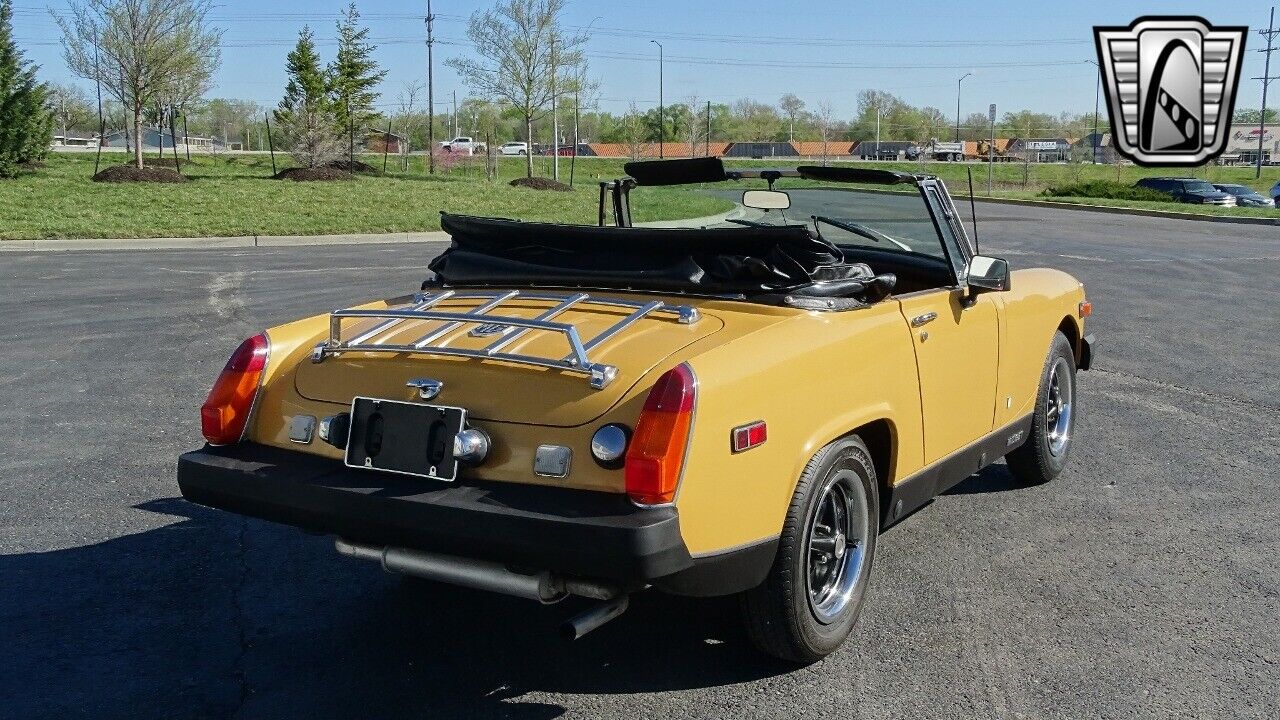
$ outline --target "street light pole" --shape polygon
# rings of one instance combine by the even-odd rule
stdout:
[[[659,47],[659,114],[658,118],[659,122],[659,158],[664,159],[665,131],[665,112],[663,92],[663,45],[659,42],[655,40],[650,41]]]
[[[974,74],[971,72],[960,77],[957,82],[957,96],[956,119],[955,133],[954,142],[960,142],[960,103],[961,85],[964,79]]]

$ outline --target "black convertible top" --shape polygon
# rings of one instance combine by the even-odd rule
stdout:
[[[442,213],[441,227],[452,236],[452,246],[429,264],[441,283],[457,285],[556,285],[719,294],[777,293],[832,280],[844,280],[867,275],[865,266],[845,265],[840,249],[798,225],[720,228],[627,228],[552,224]]]

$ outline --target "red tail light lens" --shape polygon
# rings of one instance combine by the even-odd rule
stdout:
[[[210,444],[219,445],[235,444],[240,441],[260,385],[262,373],[266,365],[269,352],[269,342],[266,334],[259,334],[244,341],[235,351],[220,374],[201,409],[201,422],[203,435]]]
[[[691,429],[696,398],[696,382],[693,372],[687,364],[682,364],[664,374],[649,393],[639,419],[625,459],[625,489],[633,501],[640,504],[655,505],[673,502],[682,471],[686,447]]]

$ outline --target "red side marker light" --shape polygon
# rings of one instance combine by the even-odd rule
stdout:
[[[767,440],[767,426],[765,421],[758,421],[735,428],[731,431],[731,444],[733,453],[739,453],[761,445]]]
[[[1092,313],[1092,303],[1089,301],[1081,301],[1079,304],[1079,315],[1081,319],[1089,317]]]

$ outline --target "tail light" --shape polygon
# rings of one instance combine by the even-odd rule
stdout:
[[[217,445],[235,444],[241,440],[260,385],[262,373],[266,365],[269,352],[269,342],[266,334],[258,334],[244,341],[234,352],[217,379],[201,409],[201,422],[203,435],[210,444]]]
[[[696,382],[692,369],[685,363],[663,374],[648,395],[625,458],[625,487],[630,498],[638,504],[655,505],[673,503],[683,467],[686,447],[691,429],[696,398]]]

